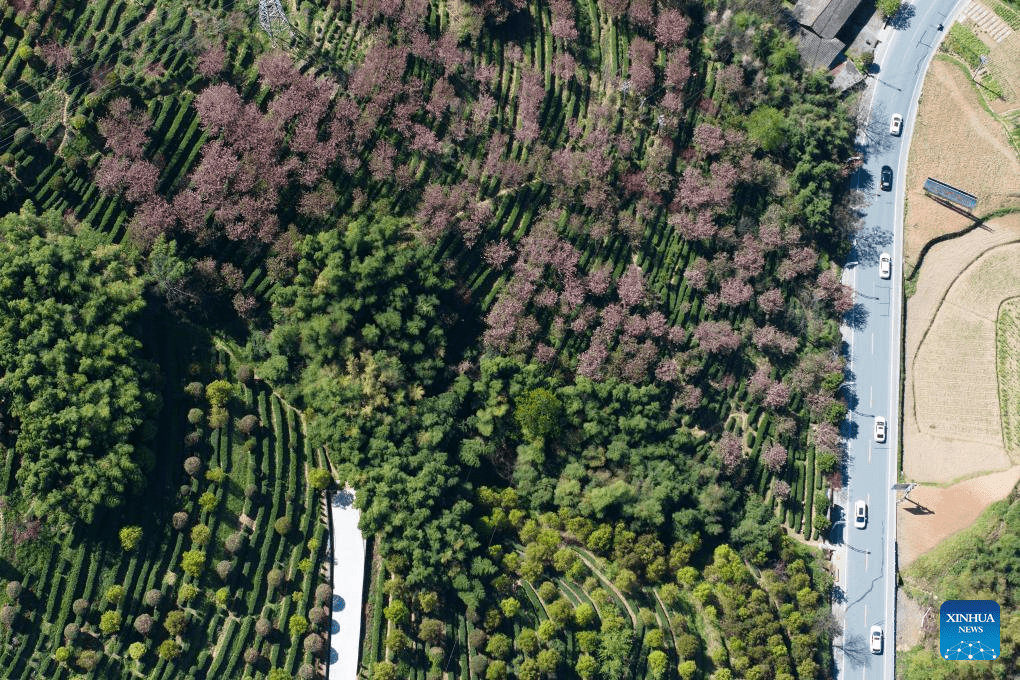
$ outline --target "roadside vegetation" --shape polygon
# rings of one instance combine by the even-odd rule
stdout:
[[[436,2],[302,3],[292,17],[296,32],[273,49],[251,14],[224,3],[21,1],[4,9],[0,80],[0,201],[31,254],[17,255],[13,236],[0,247],[0,275],[11,270],[11,302],[81,328],[70,344],[11,325],[0,329],[0,367],[27,372],[17,391],[4,383],[0,576],[9,583],[0,617],[8,677],[320,678],[328,652],[319,492],[332,482],[352,485],[373,547],[366,600],[364,672],[370,678],[825,678],[831,669],[830,578],[787,531],[815,540],[829,530],[827,487],[840,484],[843,362],[837,321],[854,303],[836,264],[848,245],[848,226],[839,220],[854,137],[850,118],[824,74],[804,74],[794,42],[758,2],[676,6],[649,2]],[[81,430],[73,441],[34,431],[57,416]],[[93,498],[77,464],[113,491]],[[49,358],[67,356],[65,380]],[[112,421],[104,441],[88,429]],[[118,350],[117,372],[103,362]]]
[[[974,678],[1012,677],[1020,671],[1015,656],[1004,652],[993,664],[962,664],[942,659],[938,652],[938,608],[942,601],[953,599],[991,599],[998,602],[1004,615],[1001,620],[1001,650],[1014,649],[1020,639],[1015,620],[1009,613],[1016,605],[1017,579],[1011,567],[1016,555],[1016,537],[1020,531],[1020,496],[1015,488],[1007,499],[991,505],[972,527],[949,538],[933,550],[917,560],[904,574],[905,586],[924,607],[932,607],[932,613],[927,616],[921,645],[907,653],[900,655],[904,680],[940,680],[950,678]]]

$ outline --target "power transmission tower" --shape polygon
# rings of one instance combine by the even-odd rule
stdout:
[[[260,24],[270,37],[273,44],[276,45],[277,37],[285,33],[289,36],[292,35],[292,28],[286,16],[280,0],[259,0],[259,20]]]

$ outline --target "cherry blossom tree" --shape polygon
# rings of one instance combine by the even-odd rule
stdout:
[[[659,12],[656,23],[655,32],[656,43],[666,48],[671,48],[682,44],[686,37],[690,24],[690,20],[675,9],[667,9]]]
[[[726,432],[716,444],[716,452],[720,457],[724,470],[728,473],[732,473],[740,464],[744,457],[743,445],[739,438],[731,432]]]
[[[657,381],[665,383],[671,383],[677,380],[679,376],[679,367],[674,359],[663,359],[657,366],[655,370],[655,377]]]
[[[758,306],[764,311],[767,316],[773,315],[782,310],[786,304],[781,290],[777,288],[770,288],[759,295],[757,299]]]
[[[568,0],[551,0],[550,6],[553,16],[553,21],[549,31],[556,39],[567,42],[572,42],[577,39],[578,33],[574,19],[574,5]]]
[[[771,374],[772,366],[767,362],[761,362],[756,368],[756,372],[748,379],[747,391],[750,398],[756,399],[762,396],[772,384]]]
[[[645,294],[644,276],[640,268],[635,264],[631,264],[617,282],[617,291],[620,301],[628,308],[632,307],[639,304],[643,301]]]
[[[492,267],[497,270],[501,270],[514,255],[514,251],[506,239],[502,239],[497,242],[487,245],[483,252],[483,259]]]
[[[789,256],[781,261],[777,271],[777,276],[784,281],[788,281],[800,275],[808,273],[814,270],[817,264],[817,253],[809,246],[794,249],[790,252]]]
[[[592,344],[579,356],[577,368],[577,375],[581,377],[585,377],[595,381],[601,380],[604,376],[603,367],[609,355],[607,347],[602,342],[596,342],[594,338]]]
[[[535,360],[543,364],[548,364],[556,357],[556,349],[543,343],[537,343],[534,354]]]
[[[627,10],[627,15],[630,21],[636,25],[647,29],[652,27],[654,20],[654,13],[652,0],[631,0]]]
[[[791,488],[789,484],[782,480],[774,479],[771,486],[773,494],[780,502],[784,501],[788,499],[791,492]]]
[[[692,139],[694,144],[700,151],[702,157],[712,156],[719,153],[725,146],[725,138],[721,129],[713,124],[707,123],[702,123],[695,128]]]
[[[773,350],[785,355],[791,354],[795,352],[799,344],[798,339],[779,330],[770,324],[764,326],[756,329],[752,333],[752,342],[760,349],[764,351]]]
[[[637,94],[646,95],[655,84],[655,74],[653,67],[656,51],[654,43],[640,37],[635,37],[631,42],[629,48],[630,68],[629,75],[630,85]],[[632,0],[632,7],[636,1],[648,1],[646,0]]]
[[[786,384],[779,382],[775,382],[770,386],[765,395],[763,402],[764,406],[772,409],[784,407],[788,404],[791,396],[790,389]]]
[[[115,155],[130,159],[140,159],[143,154],[143,150],[148,141],[148,132],[151,126],[151,120],[146,112],[134,109],[127,98],[120,97],[111,101],[108,106],[108,114],[98,121],[98,127],[101,134],[105,137],[107,146]]]
[[[779,443],[773,442],[761,455],[763,463],[768,470],[774,473],[778,472],[786,464],[788,455],[787,449]]]
[[[830,423],[824,421],[816,424],[814,441],[816,449],[837,453],[841,447],[841,436],[838,428]]]
[[[720,286],[720,299],[722,303],[733,307],[737,307],[746,303],[753,297],[754,291],[751,286],[738,278],[731,278],[722,282]]]
[[[72,56],[70,48],[51,41],[39,43],[36,49],[38,56],[49,66],[61,73],[72,63]]]
[[[210,78],[217,75],[223,71],[226,65],[226,53],[221,43],[213,43],[200,54],[197,61],[197,71],[207,78]]]
[[[700,323],[692,333],[702,349],[709,353],[724,353],[736,350],[741,344],[740,337],[729,324],[724,321],[707,320]]]

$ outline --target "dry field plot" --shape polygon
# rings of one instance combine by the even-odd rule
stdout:
[[[999,312],[997,331],[997,364],[1000,405],[1002,412],[1002,430],[1004,443],[1010,455],[1014,460],[1020,457],[1020,297],[1003,302]]]
[[[925,179],[930,176],[941,179],[979,197],[978,214],[985,214],[1005,206],[1020,206],[1020,199],[1008,195],[1020,191],[1020,162],[1001,125],[981,107],[972,83],[956,64],[935,58],[925,79],[919,111],[911,144],[907,177],[907,207],[904,247],[907,261],[914,262],[922,246],[933,237],[964,228],[970,223],[967,218],[941,206],[925,196],[922,189]]]
[[[898,535],[897,540],[899,569],[903,570],[919,557],[956,532],[971,526],[981,513],[994,502],[1005,499],[1020,479],[1020,465],[1007,470],[971,479],[946,487],[920,486],[911,491],[910,498],[917,503],[905,501],[897,506]],[[919,511],[919,505],[931,512]]]
[[[1020,277],[1016,273],[1016,264],[1020,259],[1020,243],[1011,243],[988,249],[969,266],[962,262],[956,262],[955,272],[966,267],[950,286],[916,349],[908,357],[904,428],[904,475],[912,480],[944,482],[1009,467],[1013,464],[1003,444],[996,367],[996,325],[1000,302],[1020,295]],[[908,351],[923,320],[912,305],[908,310]],[[922,274],[918,289],[929,282]],[[925,272],[938,261],[926,263]],[[939,256],[947,252],[940,247]]]

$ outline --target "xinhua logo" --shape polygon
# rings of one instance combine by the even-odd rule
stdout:
[[[997,602],[990,600],[948,600],[940,606],[940,652],[944,659],[965,661],[970,660],[996,660],[1000,652],[1000,608]]]

